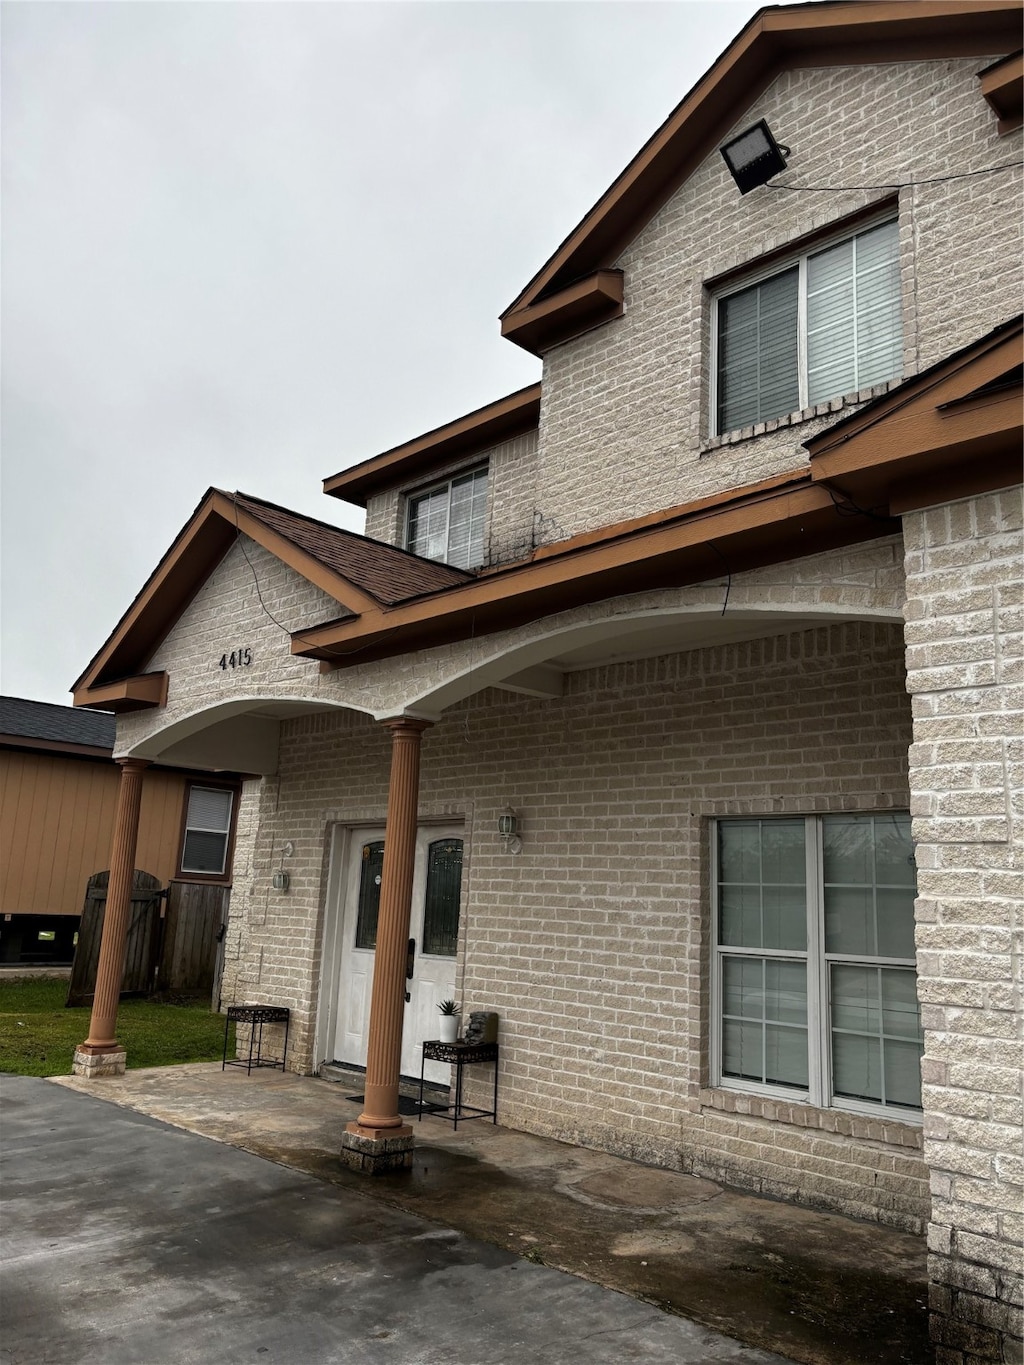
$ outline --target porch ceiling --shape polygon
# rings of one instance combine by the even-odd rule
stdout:
[[[641,623],[621,623],[618,629],[608,630],[608,622],[597,638],[585,639],[559,651],[549,662],[565,672],[612,663],[741,642],[766,636],[796,632],[834,621],[836,616],[823,613],[765,612],[738,613],[730,612],[727,616],[706,614],[692,615],[682,619]]]
[[[862,610],[836,604],[805,607],[798,603],[774,606],[767,602],[762,606],[730,605],[724,617],[720,606],[700,608],[668,607],[641,609],[582,623],[566,623],[532,639],[505,648],[502,652],[467,659],[465,670],[428,691],[406,701],[410,713],[438,719],[446,709],[487,687],[527,696],[550,699],[563,695],[565,675],[573,671],[798,632],[839,621],[883,621],[898,624],[902,619],[894,609],[866,605]],[[721,585],[721,601],[725,602],[725,584]]]
[[[223,702],[174,721],[127,748],[117,747],[117,757],[135,757],[212,772],[230,770],[255,775],[270,776],[277,772],[280,722],[302,715],[349,708],[309,701],[255,697]]]

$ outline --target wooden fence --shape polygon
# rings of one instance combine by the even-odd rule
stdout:
[[[137,869],[134,875],[121,997],[167,992],[208,995],[216,1008],[218,1004],[222,941],[226,925],[230,888],[172,881],[164,892],[158,879]],[[68,1006],[89,1004],[93,1001],[109,874],[103,871],[89,878],[67,999]]]

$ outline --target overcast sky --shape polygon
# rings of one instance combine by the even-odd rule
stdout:
[[[3,6],[2,589],[0,688],[5,694],[61,702],[211,484],[252,493],[360,531],[362,513],[321,493],[322,478],[539,378],[541,362],[500,338],[497,317],[759,6],[738,1],[370,3],[17,3]]]

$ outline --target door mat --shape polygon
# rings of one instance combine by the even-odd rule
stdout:
[[[401,1095],[398,1099],[398,1115],[411,1116],[417,1115],[421,1112],[430,1112],[432,1106],[425,1097],[422,1108],[418,1100]],[[362,1093],[357,1095],[349,1095],[345,1097],[347,1101],[362,1103],[366,1099]]]

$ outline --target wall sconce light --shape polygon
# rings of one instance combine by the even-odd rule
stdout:
[[[789,148],[777,143],[766,121],[762,119],[722,146],[720,151],[742,195],[767,182],[770,178],[786,169]]]
[[[504,843],[506,852],[517,855],[522,849],[522,840],[518,833],[518,822],[516,814],[509,806],[498,819],[498,834]]]
[[[288,873],[283,870],[279,870],[274,872],[272,876],[272,886],[275,891],[287,892],[290,884],[290,878]]]

